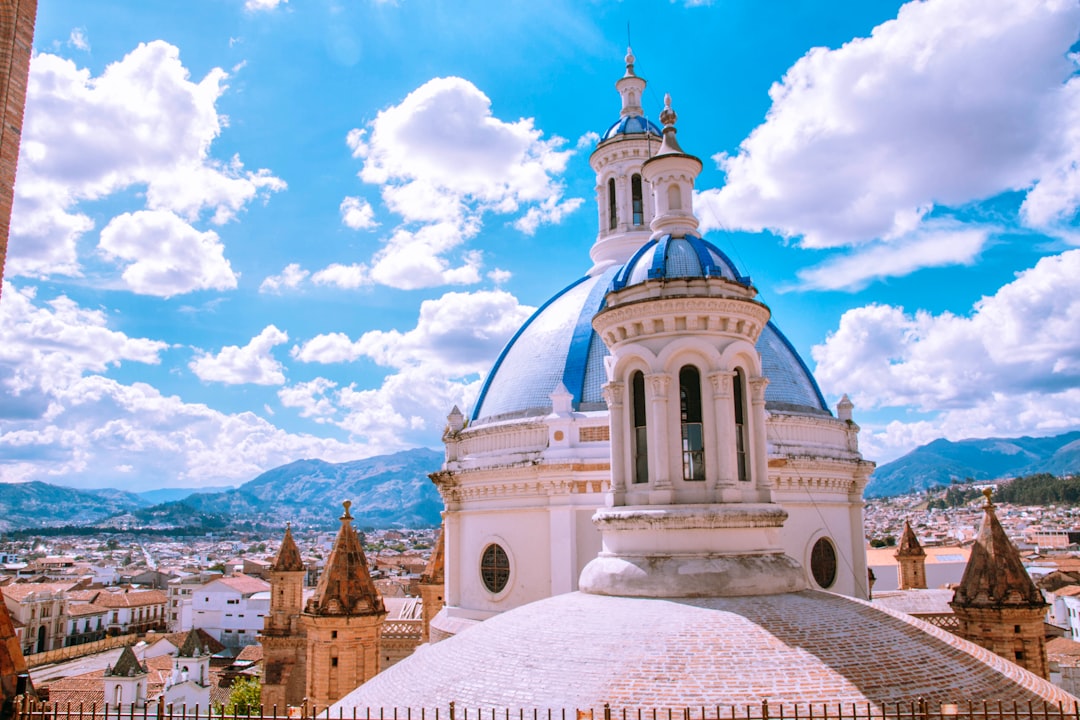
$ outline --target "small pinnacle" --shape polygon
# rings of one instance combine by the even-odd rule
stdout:
[[[660,119],[663,126],[666,128],[674,126],[677,119],[677,115],[673,110],[671,106],[671,99],[670,94],[665,94],[664,101],[665,106],[660,115]]]
[[[991,499],[993,492],[992,488],[985,488],[982,492],[986,500],[985,508],[989,509],[995,507]]]
[[[343,501],[344,513],[340,520],[351,520],[352,518],[350,510],[352,503],[348,500]]]

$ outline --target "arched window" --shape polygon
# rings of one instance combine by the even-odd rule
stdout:
[[[819,586],[826,589],[832,586],[836,579],[837,567],[837,558],[835,548],[828,538],[822,537],[817,540],[811,550],[811,571],[815,581]]]
[[[646,415],[645,388],[644,376],[642,372],[638,371],[632,374],[631,383],[631,405],[633,409],[633,432],[632,443],[633,465],[633,475],[632,482],[637,483],[648,483],[648,461]]]
[[[679,373],[681,430],[683,479],[689,481],[703,481],[705,477],[704,436],[702,422],[702,408],[700,374],[696,366],[683,366]]]
[[[747,415],[745,401],[746,394],[745,389],[745,377],[742,369],[736,369],[734,380],[734,405],[736,444],[737,476],[740,481],[750,481],[749,469],[748,450],[749,444],[748,440]]]
[[[668,197],[668,206],[669,210],[682,210],[681,193],[678,185],[673,184],[668,187],[667,193]]]
[[[617,205],[616,197],[615,182],[614,178],[608,180],[608,199],[609,221],[609,229],[613,230],[616,229],[617,223],[617,213],[616,209]]]
[[[631,183],[632,189],[632,211],[633,225],[640,226],[644,224],[644,218],[641,175],[633,174]]]

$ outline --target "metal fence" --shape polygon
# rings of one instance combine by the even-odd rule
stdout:
[[[594,708],[516,708],[469,707],[453,702],[443,707],[348,710],[328,713],[326,708],[304,705],[279,711],[276,706],[226,714],[221,708],[194,707],[167,705],[162,701],[139,707],[59,706],[18,697],[13,720],[299,720],[322,718],[329,720],[1080,720],[1080,706],[1067,707],[1060,704],[1001,702],[930,703],[923,701],[882,705],[843,703],[771,704],[767,701],[747,706],[710,706],[650,708],[601,706]]]

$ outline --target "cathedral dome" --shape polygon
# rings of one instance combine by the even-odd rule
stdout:
[[[423,648],[343,698],[328,715],[361,716],[369,708],[459,706],[490,708],[540,708],[655,707],[740,706],[767,702],[786,706],[827,703],[892,704],[925,700],[933,706],[967,700],[1063,703],[1071,711],[1076,698],[997,655],[912,617],[882,610],[864,602],[816,590],[768,596],[680,599],[633,598],[571,593],[528,604],[486,621],[454,637]]]
[[[629,115],[620,118],[607,129],[601,137],[600,143],[622,135],[645,134],[650,134],[659,137],[661,133],[660,129],[651,121],[640,115]]]
[[[561,383],[572,395],[576,411],[607,410],[600,388],[606,381],[604,359],[610,354],[592,327],[592,318],[603,308],[606,292],[651,278],[722,277],[748,285],[749,279],[741,275],[727,256],[710,243],[696,237],[664,238],[646,243],[625,266],[612,267],[601,274],[576,281],[542,305],[509,342],[496,361],[483,386],[471,418],[473,424],[549,414],[552,408],[550,395]],[[766,389],[766,408],[771,411],[830,416],[827,405],[809,369],[777,326],[769,321],[757,342],[764,374],[770,381]]]

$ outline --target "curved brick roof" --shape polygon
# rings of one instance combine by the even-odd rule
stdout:
[[[613,707],[743,706],[769,700],[770,706],[815,703],[908,703],[924,697],[930,704],[974,700],[1063,703],[1071,710],[1077,699],[1027,671],[975,645],[911,617],[874,608],[871,604],[817,590],[771,596],[670,600],[600,596],[577,592],[545,599],[496,616],[453,637],[424,648],[373,678],[332,707],[329,716],[363,714],[369,708],[446,706],[452,699],[460,706],[510,708],[596,708],[609,701]]]

